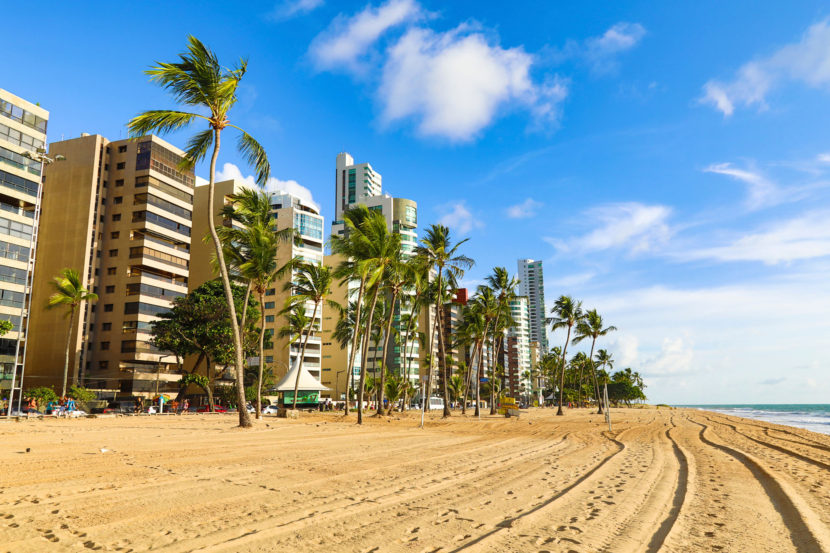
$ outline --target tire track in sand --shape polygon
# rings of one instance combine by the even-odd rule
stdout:
[[[815,527],[818,517],[813,513],[809,509],[799,497],[791,492],[785,484],[777,479],[755,459],[749,455],[731,447],[713,441],[705,436],[706,430],[711,430],[708,425],[689,419],[690,422],[701,427],[699,434],[700,440],[705,444],[729,455],[739,462],[751,472],[763,489],[789,532],[791,541],[799,553],[821,553],[830,550],[830,539],[825,535],[827,531],[821,531]]]

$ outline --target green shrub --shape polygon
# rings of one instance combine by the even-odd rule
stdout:
[[[68,393],[68,397],[71,397],[78,401],[84,402],[93,400],[97,399],[96,394],[86,388],[79,386],[74,385],[69,387]]]
[[[31,397],[36,399],[39,408],[44,408],[49,401],[56,401],[59,399],[57,394],[52,387],[40,386],[41,387],[29,388],[24,393],[24,397]]]

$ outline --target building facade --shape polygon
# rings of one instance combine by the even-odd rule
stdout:
[[[291,194],[279,192],[271,195],[271,215],[276,223],[276,231],[292,228],[298,233],[298,240],[284,242],[279,245],[276,262],[278,266],[283,266],[294,258],[318,265],[323,264],[323,228],[324,220],[316,205]],[[273,371],[275,382],[284,376],[299,356],[306,331],[299,336],[279,337],[280,329],[287,325],[287,317],[280,314],[292,292],[283,289],[291,276],[286,276],[270,285],[264,296],[265,332],[270,335],[264,353],[265,366]],[[211,260],[215,255],[213,242],[201,240],[210,233],[206,217],[196,217],[193,226],[195,236],[190,284],[191,291],[219,275],[214,272]],[[319,306],[316,317],[316,327],[309,335],[303,365],[316,379],[321,377],[321,338],[320,333],[325,307]],[[234,179],[215,183],[213,224],[217,226],[237,224],[221,216],[223,207],[232,202],[232,196],[242,190],[244,184]],[[204,183],[196,187],[194,207],[197,213],[208,212],[208,184]],[[314,309],[313,302],[306,306],[306,315],[311,317]],[[248,358],[249,365],[259,366],[259,357]]]
[[[187,294],[190,259],[194,174],[177,169],[184,152],[155,136],[111,142],[98,134],[49,144],[49,156],[66,158],[49,166],[45,179],[38,244],[42,254],[37,257],[30,327],[31,340],[39,344],[27,352],[27,377],[32,376],[32,384],[61,384],[67,323],[63,310],[44,307],[53,290],[50,281],[66,266],[79,272],[83,286],[99,295],[98,302],[85,302],[71,324],[69,379],[93,388],[147,396],[166,389],[168,384],[178,380],[175,357],[150,345],[150,328],[157,315],[171,308],[173,299]]]
[[[11,330],[0,338],[0,395],[5,397],[14,377],[14,387],[19,388],[25,356],[29,306],[34,268],[42,185],[43,164],[35,159],[45,151],[46,135],[49,112],[0,88],[0,211],[0,311],[0,319],[11,323]],[[35,378],[26,383],[40,384]]]
[[[539,343],[542,352],[548,351],[548,343],[546,325],[546,312],[544,294],[544,283],[542,261],[529,259],[519,259],[517,263],[520,295],[524,296],[528,299],[530,339]]]
[[[506,331],[505,342],[504,368],[505,374],[505,391],[517,398],[524,396],[530,389],[530,381],[529,374],[531,367],[531,361],[528,298],[521,296],[509,300],[510,313],[516,325]]]

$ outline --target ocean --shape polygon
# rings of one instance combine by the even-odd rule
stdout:
[[[830,404],[746,404],[744,405],[677,405],[680,407],[697,408],[752,419],[802,428],[815,432],[830,434]]]

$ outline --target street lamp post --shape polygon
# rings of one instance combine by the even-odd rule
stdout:
[[[33,224],[33,231],[30,239],[29,252],[29,277],[26,284],[28,298],[25,312],[26,318],[25,331],[21,332],[23,312],[18,327],[18,337],[12,371],[12,376],[7,409],[7,418],[11,417],[16,380],[17,366],[20,353],[20,347],[22,334],[28,337],[29,316],[31,308],[32,294],[32,285],[34,273],[37,236],[39,225],[40,207],[41,205],[44,167],[58,161],[66,160],[65,156],[59,154],[52,158],[47,156],[45,148],[38,148],[35,152],[28,151],[24,152],[24,156],[41,163],[41,170],[40,174],[41,180],[37,195]],[[20,369],[21,374],[19,383],[18,412],[20,411],[22,400],[23,380],[25,372],[25,353]]]

